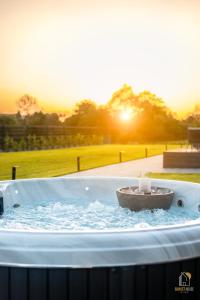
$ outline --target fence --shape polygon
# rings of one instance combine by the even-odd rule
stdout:
[[[63,175],[86,170],[106,165],[120,163],[136,159],[146,158],[163,153],[168,148],[169,150],[179,147],[179,145],[163,144],[159,145],[110,145],[99,147],[96,146],[79,148],[64,149],[53,151],[52,153],[44,151],[38,151],[32,154],[30,153],[12,154],[12,162],[14,163],[5,164],[0,174],[0,179],[8,179],[40,177],[62,176]]]
[[[84,127],[62,126],[0,126],[0,150],[4,151],[8,151],[10,144],[18,143],[20,142],[19,150],[22,150],[23,150],[24,144],[28,146],[24,149],[35,149],[30,147],[30,143],[31,137],[37,139],[38,139],[38,143],[44,144],[46,143],[45,138],[56,138],[73,136],[78,135],[89,137],[87,136],[103,136],[103,143],[109,143],[111,138],[109,133],[103,130],[98,127]],[[49,144],[55,144],[55,139]],[[11,146],[11,150],[17,150],[13,145],[14,149]],[[43,138],[43,141],[39,140],[39,138]],[[74,146],[76,145],[71,145]]]

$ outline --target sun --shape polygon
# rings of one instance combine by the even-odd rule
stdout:
[[[119,116],[121,120],[122,121],[127,122],[131,120],[132,114],[132,110],[128,109],[125,109],[121,111],[119,115]]]

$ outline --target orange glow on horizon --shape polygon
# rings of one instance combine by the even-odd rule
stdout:
[[[72,1],[64,0],[24,0],[16,1],[0,0],[0,25],[1,48],[0,63],[1,67],[0,78],[0,112],[15,112],[17,98],[26,93],[30,94],[37,98],[43,110],[48,111],[63,111],[71,109],[74,104],[82,99],[92,99],[98,104],[105,104],[110,99],[112,94],[125,83],[130,84],[136,94],[144,90],[148,90],[161,97],[172,110],[181,113],[190,110],[200,98],[199,72],[200,66],[199,56],[200,50],[200,42],[197,38],[200,34],[200,2],[195,0],[186,1],[182,0],[167,1],[159,0],[142,0],[138,1],[122,0],[117,1],[77,0]],[[124,120],[130,118],[124,114]]]

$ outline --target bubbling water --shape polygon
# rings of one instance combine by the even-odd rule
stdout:
[[[32,230],[31,231],[37,230],[66,231],[64,230],[76,231],[99,230],[141,229],[155,227],[172,225],[186,223],[189,221],[200,219],[200,213],[189,209],[172,206],[169,210],[157,209],[152,211],[150,210],[144,210],[137,212],[131,211],[126,208],[122,208],[118,205],[117,201],[112,203],[106,204],[106,201],[103,203],[97,200],[91,201],[86,201],[83,199],[73,199],[73,201],[44,202],[40,205],[22,205],[19,207],[7,209],[4,214],[0,219],[0,229]]]

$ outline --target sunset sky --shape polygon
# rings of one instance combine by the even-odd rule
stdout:
[[[15,103],[17,98],[24,93],[28,93],[38,98],[42,108],[48,111],[53,110],[57,111],[71,107],[76,102],[85,98],[93,99],[98,103],[106,103],[111,97],[112,93],[126,83],[132,86],[133,90],[137,93],[146,89],[151,91],[164,99],[171,108],[176,111],[184,111],[192,108],[195,102],[200,102],[200,0],[102,0],[0,0],[0,112],[12,112],[16,110]]]

